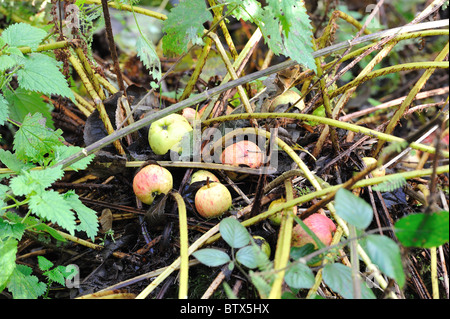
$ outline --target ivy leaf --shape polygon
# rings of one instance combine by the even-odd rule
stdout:
[[[403,288],[405,281],[405,276],[402,263],[400,250],[397,244],[391,239],[385,236],[377,235],[369,235],[361,240],[360,243],[374,264],[386,275],[396,280],[401,289]]]
[[[441,211],[430,214],[421,213],[409,215],[402,218],[397,221],[394,226],[396,235],[400,242],[407,247],[417,247],[426,248],[437,247],[444,244],[449,241],[449,211]]]
[[[194,257],[202,263],[210,267],[215,267],[223,265],[229,262],[230,261],[230,257],[224,252],[220,250],[211,248],[206,248],[197,251],[192,254]]]
[[[158,56],[152,43],[147,39],[141,36],[137,40],[136,45],[137,55],[148,70],[153,79],[157,80],[161,80],[161,67],[160,60]]]
[[[32,270],[29,266],[21,265],[17,264],[12,274],[9,279],[7,286],[8,290],[13,294],[14,299],[36,299],[43,294],[44,294],[48,287],[43,282],[39,282],[37,277],[31,275]]]
[[[371,206],[366,202],[362,199],[356,196],[351,192],[342,188],[337,191],[335,198],[335,203],[336,213],[343,219],[347,222],[359,229],[364,229],[368,227],[372,220],[373,216],[373,211]]]
[[[13,143],[17,158],[25,161],[40,162],[44,160],[46,155],[54,153],[53,148],[62,144],[62,132],[60,129],[53,131],[46,127],[46,120],[40,113],[36,113],[33,115],[27,115],[19,129],[16,133]]]
[[[73,101],[75,101],[74,94],[70,89],[66,79],[59,69],[56,60],[46,55],[39,53],[34,53],[29,55],[29,57],[22,59],[22,65],[24,66],[17,71],[17,77],[19,84],[19,86],[30,91],[40,92],[46,95],[54,94],[69,98]]]
[[[68,231],[73,235],[76,227],[75,217],[70,205],[66,202],[62,195],[57,192],[53,190],[49,190],[41,194],[37,194],[30,196],[29,206],[32,212],[43,219],[48,220],[59,225]]]
[[[222,220],[219,225],[219,230],[222,237],[231,247],[236,248],[240,248],[245,246],[249,244],[250,240],[250,236],[246,228],[235,219],[231,217],[229,217]]]
[[[7,44],[14,47],[29,46],[34,51],[42,41],[47,34],[47,32],[42,29],[32,26],[26,23],[17,23],[12,25],[11,25],[6,29],[3,32],[1,36]]]
[[[202,24],[213,19],[213,15],[208,11],[204,0],[181,0],[177,6],[172,9],[168,15],[168,19],[164,21],[162,30],[165,34],[162,40],[162,45],[164,54],[169,56],[180,55],[187,52],[189,42],[196,43],[202,37],[204,28]]]
[[[78,219],[80,220],[80,224],[76,228],[77,231],[85,231],[88,236],[94,241],[96,235],[98,231],[99,225],[97,216],[95,211],[87,207],[82,203],[77,194],[73,191],[68,191],[64,196],[65,200],[69,205],[77,214]]]
[[[323,279],[326,284],[335,292],[340,294],[343,298],[350,299],[354,298],[353,291],[353,287],[351,270],[350,268],[339,263],[333,263],[331,264],[326,264],[323,269]],[[376,299],[371,289],[361,280],[360,284],[361,298],[364,299]]]

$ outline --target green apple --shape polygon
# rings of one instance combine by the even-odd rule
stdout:
[[[278,211],[277,213],[273,214],[268,218],[270,223],[275,226],[279,226],[281,224],[281,220],[283,213],[283,211]],[[285,203],[287,201],[283,198],[281,198],[271,202],[269,206],[269,209],[279,206]]]
[[[220,182],[218,178],[212,173],[208,171],[204,170],[198,170],[192,174],[190,184],[200,181],[206,181],[209,177],[209,181],[212,182]]]
[[[230,193],[226,186],[217,182],[213,182],[201,187],[196,193],[195,198],[195,206],[198,213],[202,216],[206,218],[212,218],[220,216],[227,211],[228,211],[232,204],[232,198]]]
[[[170,149],[180,154],[181,150],[180,141],[184,135],[193,130],[187,119],[181,115],[177,114],[171,114],[152,123],[149,130],[148,137],[150,146],[154,153],[158,155],[165,155]]]
[[[133,190],[137,198],[142,202],[149,205],[153,203],[154,199],[157,195],[162,193],[166,194],[172,189],[173,185],[173,178],[171,173],[165,168],[155,164],[150,164],[141,169],[135,176],[133,180]]]

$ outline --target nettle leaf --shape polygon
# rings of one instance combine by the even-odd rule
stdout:
[[[230,4],[227,6],[228,10],[226,14],[232,14],[237,20],[252,21],[258,16],[261,9],[261,5],[258,1],[254,0],[233,0],[229,1],[225,1]],[[234,10],[231,13],[230,10]]]
[[[281,1],[275,0],[270,0],[269,5],[260,10],[259,16],[254,22],[258,24],[266,42],[271,49],[276,54],[282,54],[287,56],[315,72],[317,71],[315,61],[313,57],[313,37],[311,24],[303,1],[293,0],[285,0]]]
[[[53,183],[63,177],[64,173],[62,167],[58,166],[57,167],[47,168],[43,170],[38,170],[24,171],[19,175],[12,178],[10,182],[10,186],[14,194],[18,196],[24,195],[28,195],[34,192],[40,194],[41,194]]]
[[[311,268],[304,264],[300,263],[296,263],[288,267],[286,272],[284,280],[291,288],[298,289],[308,289],[313,286],[315,282],[315,278]]]
[[[80,224],[76,226],[77,231],[85,231],[88,236],[94,241],[96,235],[98,231],[99,225],[98,219],[95,211],[87,207],[82,203],[77,194],[73,191],[68,191],[64,196],[65,200],[69,205],[77,214],[78,219],[80,220]]]
[[[43,256],[38,256],[38,264],[39,268],[43,271],[46,271],[53,267],[54,264],[46,258]]]
[[[180,55],[187,52],[189,42],[198,43],[200,37],[202,37],[204,28],[202,24],[213,19],[212,14],[208,11],[204,0],[181,0],[177,6],[172,9],[168,15],[168,19],[164,21],[162,30],[165,34],[162,40],[163,53],[170,56],[175,55]]]
[[[12,25],[11,25],[6,29],[3,32],[1,36],[5,42],[11,46],[15,47],[28,46],[33,50],[35,50],[45,37],[48,33],[42,29],[32,26],[26,23],[17,23]]]
[[[206,248],[197,251],[192,254],[194,257],[202,263],[210,267],[215,267],[223,265],[227,263],[231,260],[229,256],[224,252],[220,250],[211,248]]]
[[[5,54],[0,56],[0,72],[4,72],[4,71],[13,67],[17,64],[16,60],[9,56],[10,55],[5,55]]]
[[[394,225],[396,236],[403,245],[407,247],[415,247],[428,248],[437,247],[446,243],[449,241],[449,211],[442,211],[430,214],[421,213],[408,215],[398,220]]]
[[[161,65],[160,60],[151,41],[141,36],[137,40],[136,45],[137,55],[148,70],[153,79],[157,80],[161,80]]]
[[[401,289],[403,288],[405,281],[405,276],[402,263],[400,249],[396,243],[391,239],[385,236],[377,235],[369,235],[360,240],[360,244],[366,252],[374,264],[386,275],[396,280]]]
[[[0,240],[0,270],[1,268],[0,275],[0,292],[3,289],[6,283],[13,272],[16,266],[15,262],[16,258],[18,241],[13,238],[9,238],[5,240]]]
[[[1,162],[6,166],[13,171],[18,173],[22,170],[27,170],[33,167],[34,167],[34,165],[30,163],[25,163],[17,158],[15,154],[11,153],[10,151],[6,151],[2,149],[0,149],[0,162]]]
[[[45,283],[39,281],[37,277],[31,275],[32,270],[29,266],[21,265],[17,264],[11,276],[7,285],[8,290],[12,293],[14,299],[36,299],[43,294],[44,294],[47,289],[47,287]]]
[[[82,148],[77,146],[73,146],[59,145],[61,146],[56,146],[54,149],[55,153],[55,157],[53,161],[55,163],[57,163],[69,157],[78,152],[82,151]],[[74,163],[69,166],[72,169],[76,171],[86,169],[87,167],[95,157],[95,154],[91,154],[86,157],[85,157]]]
[[[43,161],[45,156],[49,154],[53,154],[53,148],[62,144],[63,139],[61,136],[63,132],[59,129],[54,131],[46,127],[46,120],[39,112],[32,115],[28,114],[17,132],[16,132],[13,143],[13,148],[17,157],[22,160],[26,161],[37,162]]]
[[[0,94],[0,126],[2,126],[6,121],[9,115],[9,104],[2,94]]]
[[[246,228],[242,225],[235,218],[229,217],[222,220],[219,225],[219,230],[222,237],[231,247],[236,248],[240,248],[245,246],[249,244],[250,240],[250,236]]]
[[[59,225],[68,231],[73,235],[76,227],[75,217],[70,205],[66,201],[61,194],[53,190],[49,190],[41,194],[37,194],[30,196],[30,200],[29,205],[31,211],[38,216],[43,219],[48,220]]]
[[[7,220],[0,219],[0,239],[10,237],[19,240],[21,239],[25,231],[25,226],[24,224],[19,222],[17,223]]]
[[[334,263],[330,264],[326,264],[323,269],[323,279],[326,284],[335,292],[341,295],[343,298],[350,299],[354,298],[353,289],[352,276],[350,268],[339,263]],[[362,279],[360,283],[361,299],[376,299],[372,291],[366,284]]]
[[[17,77],[19,86],[28,90],[42,93],[48,95],[54,94],[69,98],[73,101],[75,100],[74,95],[69,86],[67,81],[59,68],[56,60],[44,54],[38,53],[34,53],[22,59],[22,67],[17,72]]]
[[[342,188],[337,191],[335,198],[335,203],[336,213],[343,219],[350,224],[354,226],[359,229],[363,229],[367,228],[370,224],[372,220],[373,216],[373,211],[371,206],[366,202],[362,199],[356,196],[351,192]]]

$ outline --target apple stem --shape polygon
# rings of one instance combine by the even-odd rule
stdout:
[[[209,183],[210,179],[208,175],[207,177],[206,182],[207,187],[209,188],[210,187]]]

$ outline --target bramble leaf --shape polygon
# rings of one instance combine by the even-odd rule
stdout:
[[[187,52],[189,42],[198,43],[200,37],[202,37],[204,28],[203,23],[212,20],[213,16],[207,9],[205,1],[201,0],[181,0],[177,6],[172,9],[168,15],[168,19],[164,21],[162,30],[165,34],[162,40],[162,45],[164,54],[169,56],[181,54]]]
[[[11,25],[6,29],[3,32],[1,36],[5,41],[8,44],[13,47],[29,46],[33,50],[37,48],[47,34],[46,31],[40,28],[34,27],[29,24],[25,23],[17,23],[12,25]]]
[[[227,243],[229,245],[234,248],[240,248],[245,246],[249,244],[250,240],[250,236],[246,228],[238,221],[231,217],[229,217],[222,220],[219,225],[219,230],[222,237]]]
[[[366,202],[362,199],[356,196],[351,192],[342,188],[337,191],[335,198],[335,206],[337,215],[338,215],[347,222],[359,229],[364,229],[369,226],[372,220],[373,216],[373,211],[371,206]]]
[[[215,267],[223,265],[230,261],[230,257],[224,252],[220,250],[211,248],[207,248],[196,251],[192,254],[194,257],[202,263],[210,267]]]
[[[300,263],[295,264],[290,266],[287,270],[285,276],[285,280],[289,287],[296,289],[307,289],[311,288],[314,284],[315,280],[314,275],[310,267],[304,264]]]

